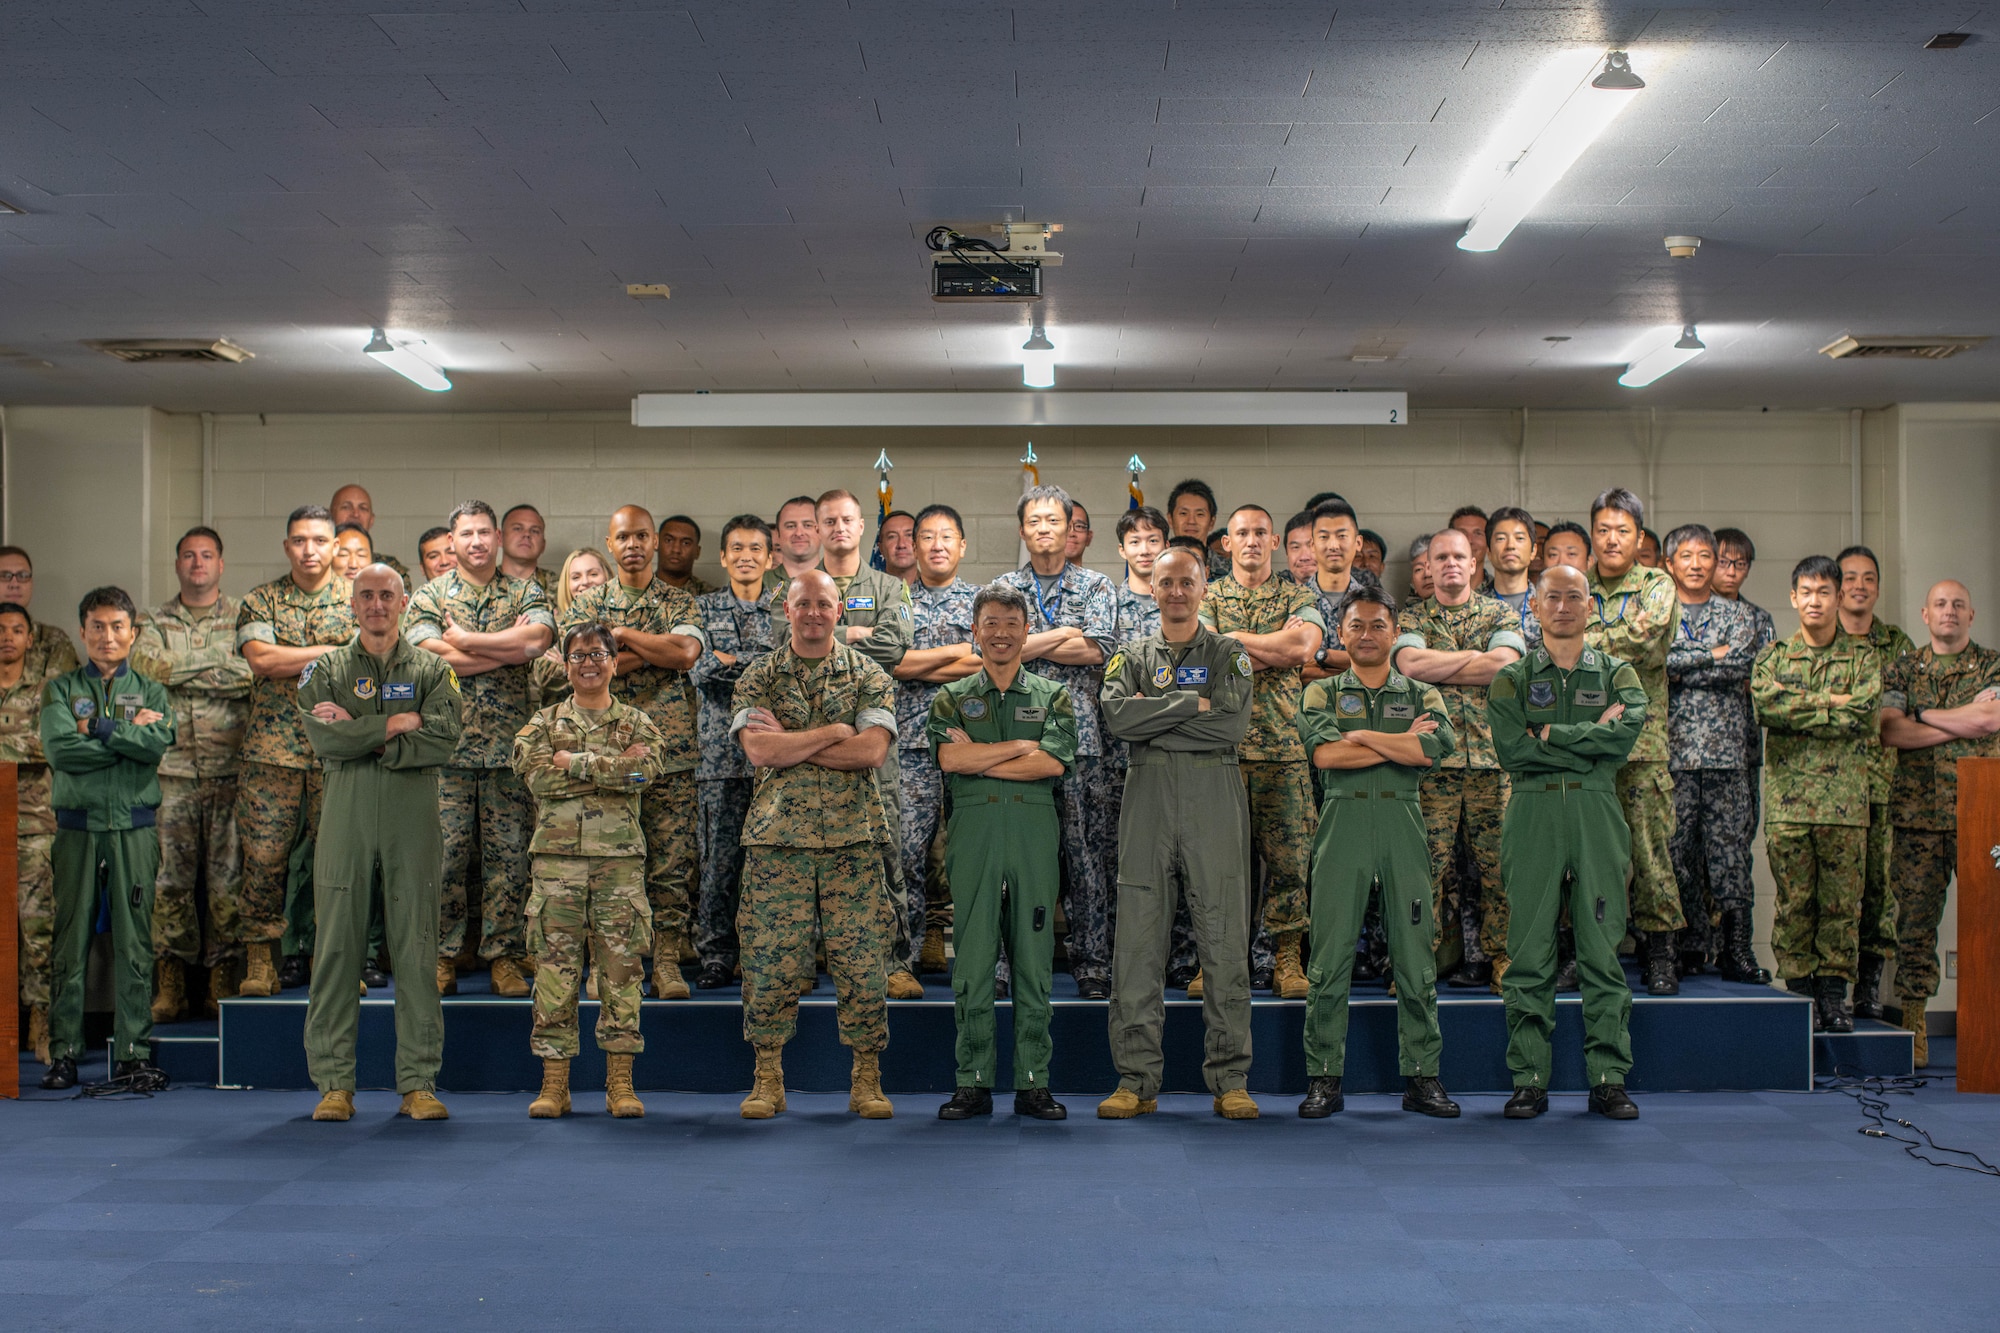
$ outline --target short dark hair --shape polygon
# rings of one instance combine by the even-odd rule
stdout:
[[[1025,513],[1030,504],[1053,501],[1060,503],[1066,523],[1073,515],[1074,503],[1066,491],[1060,487],[1051,485],[1036,485],[1023,494],[1017,505],[1017,526],[1025,522]]]
[[[7,544],[9,545],[0,545],[0,557],[17,556],[24,560],[29,565],[29,572],[33,574],[33,563],[31,557],[26,549],[17,545]]]
[[[293,527],[302,522],[325,522],[331,529],[335,526],[331,512],[324,506],[317,504],[305,504],[296,508],[288,515],[285,526],[285,531],[288,536]]]
[[[336,539],[343,534],[351,532],[359,532],[368,542],[370,553],[374,551],[372,537],[367,529],[359,524],[351,523],[344,523],[336,525],[335,532]]]
[[[997,604],[1019,612],[1025,622],[1032,623],[1032,618],[1026,597],[1021,591],[1009,585],[995,582],[981,587],[974,595],[970,614],[972,621],[976,623],[981,611],[985,606]]]
[[[615,653],[618,648],[610,627],[599,621],[586,621],[573,626],[563,634],[562,653],[566,659],[575,643],[582,639],[594,639],[605,649]]]
[[[1596,514],[1608,509],[1625,513],[1631,517],[1635,525],[1643,529],[1645,522],[1644,504],[1628,489],[1614,486],[1600,493],[1590,505],[1589,517],[1593,525]]]
[[[1670,558],[1680,547],[1691,543],[1705,545],[1713,552],[1717,549],[1716,535],[1705,526],[1697,523],[1680,525],[1668,533],[1661,544],[1662,558]]]
[[[1207,546],[1202,539],[1181,535],[1172,535],[1168,541],[1168,549],[1181,548],[1202,554],[1205,563],[1208,552]]]
[[[1334,491],[1323,491],[1313,495],[1305,504],[1303,508],[1308,511],[1317,510],[1321,505],[1331,502],[1337,502],[1344,505],[1348,504],[1344,497]]]
[[[185,532],[177,542],[175,548],[177,557],[184,543],[191,538],[204,538],[213,542],[219,555],[223,553],[223,542],[218,532],[211,527],[204,525],[196,525]]]
[[[1187,478],[1178,483],[1169,493],[1165,511],[1171,513],[1180,498],[1186,495],[1193,495],[1203,500],[1207,504],[1211,517],[1220,511],[1213,489],[1202,480],[1195,478]]]
[[[1374,535],[1359,528],[1358,515],[1350,503],[1337,495],[1320,500],[1308,507],[1313,523],[1323,519],[1345,518],[1354,524],[1364,540]],[[1380,537],[1375,537],[1376,542],[1380,545]]]
[[[1471,516],[1479,518],[1482,524],[1487,524],[1489,520],[1486,511],[1476,505],[1468,504],[1460,506],[1452,512],[1448,520],[1447,526],[1454,526],[1460,518]]]
[[[449,527],[435,526],[424,531],[418,539],[418,548],[421,553],[422,547],[441,537],[448,538],[452,535]]]
[[[911,519],[913,537],[916,524],[915,518],[909,511],[897,509],[882,515],[879,521],[876,541],[876,545],[880,545],[881,539],[889,521],[898,517]]]
[[[1840,551],[1834,558],[1837,567],[1850,557],[1865,557],[1874,566],[1879,580],[1880,574],[1880,563],[1875,553],[1866,545],[1854,544]]]
[[[1314,514],[1308,510],[1302,510],[1287,520],[1283,532],[1283,538],[1288,542],[1291,534],[1302,528],[1310,531],[1314,522]]]
[[[496,526],[504,526],[505,522],[516,512],[525,511],[531,512],[538,518],[545,518],[541,512],[535,505],[523,502],[515,504],[502,513],[496,522]]]
[[[1558,534],[1569,533],[1578,536],[1583,542],[1587,556],[1595,549],[1591,537],[1586,528],[1573,520],[1561,520],[1551,525],[1544,541],[1546,550],[1546,542]]]
[[[1261,504],[1251,503],[1245,503],[1234,508],[1225,520],[1222,531],[1226,532],[1228,525],[1238,513],[1249,511],[1263,513],[1269,522],[1275,518],[1268,509]]]
[[[1343,623],[1349,611],[1353,606],[1364,603],[1377,605],[1388,611],[1393,626],[1399,610],[1395,599],[1373,578],[1357,578],[1351,584],[1339,603],[1335,613],[1335,626]]]
[[[497,529],[500,525],[499,519],[491,505],[482,500],[470,500],[459,504],[453,508],[447,516],[446,525],[448,529],[455,531],[457,522],[462,518],[468,516],[482,515]]]
[[[26,607],[13,601],[0,601],[0,616],[15,614],[21,616],[32,629],[34,622],[32,616]]]
[[[1795,591],[1802,579],[1811,578],[1829,581],[1837,588],[1842,584],[1842,575],[1838,565],[1833,559],[1824,555],[1809,555],[1794,565],[1791,575],[1790,586]]]
[[[124,612],[129,620],[136,623],[138,614],[135,604],[127,592],[119,587],[107,585],[92,589],[83,596],[78,605],[79,626],[83,625],[92,611],[107,608]]]
[[[702,538],[702,532],[700,526],[695,520],[685,514],[674,514],[660,521],[657,530],[663,534],[667,526],[678,523],[690,527],[695,533],[698,542]]]
[[[814,497],[807,495],[797,495],[783,502],[775,512],[773,526],[775,528],[785,509],[801,505],[816,511],[818,502]]]
[[[1532,540],[1537,538],[1535,521],[1529,512],[1518,506],[1509,505],[1496,508],[1486,517],[1488,537],[1500,523],[1509,521],[1520,523],[1525,529]]]
[[[1386,558],[1388,551],[1385,539],[1378,533],[1362,527],[1359,531],[1359,541],[1363,544],[1373,544],[1380,553]]]
[[[719,543],[726,548],[729,539],[732,534],[739,531],[752,531],[762,535],[768,548],[774,543],[771,525],[759,516],[752,514],[740,514],[731,518],[724,524],[719,537]]]
[[[1641,527],[1642,538],[1650,538],[1654,543],[1657,549],[1660,545],[1661,541],[1659,534],[1649,527]]]
[[[934,517],[942,517],[948,519],[954,526],[962,538],[966,535],[964,520],[959,512],[952,506],[941,503],[933,503],[918,511],[913,522],[915,527],[919,528],[928,520]]]
[[[1757,558],[1754,542],[1744,530],[1734,527],[1717,528],[1714,533],[1719,551],[1723,547],[1730,547],[1740,551],[1749,562],[1753,564]]]
[[[1170,528],[1167,520],[1160,511],[1150,506],[1140,505],[1126,510],[1116,521],[1114,536],[1119,545],[1133,532],[1142,527],[1152,527],[1164,537],[1170,537]]]

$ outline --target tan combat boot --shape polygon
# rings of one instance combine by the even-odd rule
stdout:
[[[47,1005],[37,1005],[30,1008],[29,1023],[29,1042],[37,1062],[45,1066],[50,1065],[50,1025]]]
[[[1125,1119],[1154,1113],[1157,1109],[1157,1098],[1141,1099],[1133,1090],[1121,1086],[1099,1104],[1097,1111],[1098,1119]]]
[[[593,1001],[599,1000],[596,969],[593,967],[585,981],[584,992],[586,998]]]
[[[893,1117],[893,1108],[881,1089],[878,1052],[853,1052],[850,1100],[850,1111],[864,1118],[885,1119]]]
[[[150,1009],[151,1021],[156,1024],[169,1023],[179,1018],[186,1010],[185,968],[182,959],[170,956],[156,960],[155,992]]]
[[[281,990],[277,968],[278,943],[274,941],[256,941],[248,945],[246,974],[240,984],[238,992],[242,996],[266,997],[278,994]]]
[[[652,985],[654,997],[663,1000],[681,1000],[690,998],[691,990],[680,970],[680,944],[678,936],[662,934],[655,937],[654,966]]]
[[[458,994],[456,961],[449,957],[441,957],[437,960],[435,977],[436,985],[440,996]]]
[[[530,987],[517,959],[503,957],[493,961],[491,968],[491,990],[493,994],[507,998],[526,998],[530,993]]]
[[[1278,938],[1276,952],[1274,989],[1280,999],[1302,999],[1307,996],[1309,987],[1301,960],[1304,932],[1292,932]]]
[[[1491,994],[1502,995],[1502,983],[1511,963],[1510,959],[1505,953],[1493,955],[1491,959],[1492,977],[1490,987]]]
[[[218,1016],[220,1002],[238,995],[243,977],[243,964],[241,959],[230,957],[220,960],[209,970],[208,994],[203,1006],[205,1016],[212,1019]]]
[[[920,974],[934,975],[943,973],[948,970],[944,947],[943,929],[938,926],[931,926],[926,929],[920,949],[917,968]]]
[[[907,970],[898,969],[887,977],[887,998],[894,1000],[919,1000],[924,998],[925,994],[923,986],[913,974]]]
[[[1913,1034],[1914,1068],[1920,1070],[1928,1067],[1928,1053],[1926,1003],[1925,997],[1905,997],[1902,1001],[1902,1026]]]
[[[327,1122],[344,1122],[350,1120],[354,1113],[354,1094],[351,1090],[335,1089],[323,1093],[311,1116],[314,1121]]]
[[[784,1111],[786,1106],[781,1059],[782,1045],[755,1046],[755,1070],[753,1088],[740,1107],[741,1117],[747,1119],[768,1119]]]
[[[571,1106],[569,1083],[570,1062],[566,1059],[544,1058],[541,1092],[530,1104],[529,1111],[530,1118],[558,1118],[569,1113]]]
[[[448,1110],[430,1091],[419,1089],[403,1095],[398,1114],[408,1116],[414,1120],[444,1120],[449,1118]]]
[[[606,1109],[614,1118],[639,1118],[645,1116],[645,1107],[635,1093],[633,1081],[634,1054],[607,1053]]]
[[[1204,978],[1202,973],[1199,969],[1186,989],[1186,997],[1191,1000],[1204,998]]]
[[[1217,1115],[1233,1120],[1247,1120],[1260,1118],[1260,1111],[1255,1101],[1244,1088],[1228,1089],[1213,1098],[1213,1106]]]

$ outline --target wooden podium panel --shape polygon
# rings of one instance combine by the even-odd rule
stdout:
[[[19,1033],[18,880],[18,770],[13,763],[0,764],[0,924],[0,973],[0,1020],[0,1097],[19,1097]]]
[[[1965,758],[1958,761],[1957,825],[1958,829],[1957,900],[1957,1010],[1958,1090],[2000,1094],[2000,758]]]

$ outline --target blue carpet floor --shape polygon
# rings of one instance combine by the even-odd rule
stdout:
[[[589,1092],[566,1122],[529,1122],[525,1095],[454,1096],[447,1124],[398,1122],[392,1094],[363,1093],[354,1123],[310,1123],[311,1094],[185,1090],[139,1101],[73,1101],[35,1092],[0,1109],[0,1329],[834,1329],[1043,1328],[1199,1330],[1686,1329],[1993,1329],[2000,1321],[2000,1180],[1919,1165],[1894,1145],[1861,1136],[1855,1103],[1839,1094],[1663,1094],[1642,1099],[1643,1120],[1611,1125],[1564,1096],[1536,1123],[1502,1122],[1499,1097],[1465,1097],[1466,1119],[1444,1124],[1402,1114],[1390,1097],[1353,1098],[1345,1115],[1308,1124],[1276,1097],[1255,1124],[1218,1121],[1204,1097],[1165,1098],[1158,1116],[1120,1124],[1093,1119],[1096,1092],[1068,1097],[1073,1119],[1053,1126],[1013,1119],[941,1125],[934,1098],[900,1098],[893,1122],[858,1122],[838,1096],[796,1094],[778,1122],[741,1122],[733,1096],[654,1095],[645,1121],[612,1122]],[[1896,1106],[1942,1141],[2000,1161],[2000,1099],[1955,1094],[1946,1076]]]

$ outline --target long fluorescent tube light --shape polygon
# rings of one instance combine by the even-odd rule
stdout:
[[[1570,85],[1567,97],[1548,112],[1568,67],[1566,61],[1547,67],[1503,128],[1509,136],[1525,136],[1493,145],[1500,153],[1519,153],[1481,203],[1457,246],[1465,251],[1483,252],[1496,250],[1519,224],[1631,102],[1633,93],[1646,85],[1631,71],[1624,52],[1611,52],[1597,77]]]
[[[1030,339],[1022,345],[1021,352],[1024,386],[1032,388],[1052,388],[1055,382],[1055,348],[1048,338],[1042,325],[1038,323],[1034,326]]]
[[[1403,426],[1411,419],[1405,391],[1065,391],[909,392],[640,393],[633,399],[631,421],[638,427],[830,427],[1334,425]]]
[[[1678,341],[1658,347],[1628,365],[1617,381],[1620,385],[1630,388],[1643,388],[1700,356],[1707,348],[1697,335],[1695,326],[1691,324],[1682,327]]]
[[[391,342],[381,328],[375,328],[370,342],[364,349],[364,353],[377,363],[396,372],[420,387],[433,392],[447,391],[453,387],[450,381],[442,372],[404,345]]]

